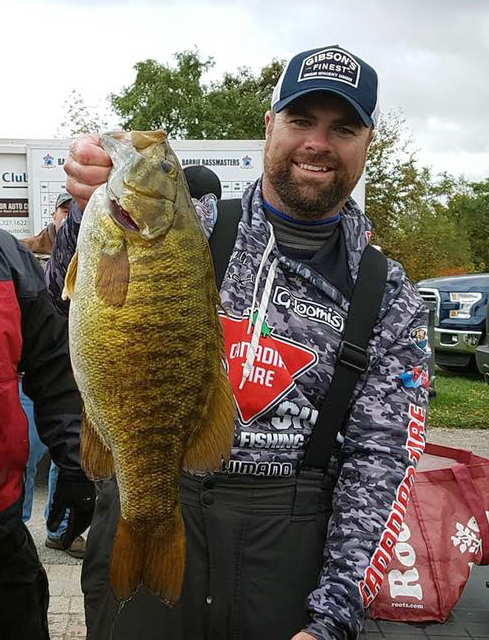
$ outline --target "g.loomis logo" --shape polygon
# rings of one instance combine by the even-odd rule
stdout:
[[[273,301],[277,306],[281,306],[291,311],[299,317],[308,319],[323,324],[327,325],[339,333],[342,333],[344,328],[344,320],[340,314],[331,307],[327,307],[313,301],[299,298],[292,295],[287,289],[277,286],[274,292]]]

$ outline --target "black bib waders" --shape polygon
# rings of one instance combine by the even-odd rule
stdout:
[[[322,566],[331,491],[324,486],[323,473],[311,471],[289,479],[215,474],[202,477],[183,474],[180,484],[180,494],[186,531],[187,555],[182,599],[174,608],[168,607],[143,587],[119,609],[109,585],[109,569],[110,555],[119,514],[118,490],[114,480],[104,481],[89,534],[82,574],[82,588],[85,594],[88,640],[256,640],[260,638],[279,640],[290,638],[308,623],[304,600],[315,587]]]

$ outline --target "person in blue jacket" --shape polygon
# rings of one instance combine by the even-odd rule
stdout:
[[[28,419],[29,429],[29,455],[25,475],[22,519],[25,524],[30,520],[34,494],[34,486],[38,465],[48,450],[39,437],[35,423],[33,401],[24,393],[21,380],[19,386],[20,401]],[[66,219],[72,198],[67,192],[61,192],[57,196],[52,213],[52,221],[36,236],[21,239],[22,244],[28,247],[38,259],[41,265],[45,267],[46,261],[52,250],[56,235]],[[64,550],[61,539],[66,530],[68,521],[68,514],[66,514],[56,531],[50,531],[46,526],[46,534],[45,545],[49,548],[65,552],[69,555],[78,558],[83,558],[85,547],[85,539],[81,536],[77,536],[69,547]],[[52,505],[59,468],[51,461],[48,480],[48,498],[45,506],[44,515],[46,522]]]
[[[22,508],[22,520],[25,524],[30,520],[32,513],[35,480],[39,464],[48,451],[48,447],[42,442],[39,436],[34,417],[34,405],[32,401],[24,392],[22,388],[22,382],[19,382],[19,395],[22,407],[27,417],[29,434],[29,455],[25,471],[24,490],[24,496]],[[83,558],[85,550],[85,539],[80,535],[76,536],[68,548],[64,548],[61,541],[68,525],[68,513],[66,513],[56,531],[50,531],[46,525],[46,532],[45,547],[64,552],[71,556],[79,559]],[[51,461],[49,468],[48,481],[48,498],[44,510],[44,517],[47,522],[54,497],[59,470],[58,466]]]

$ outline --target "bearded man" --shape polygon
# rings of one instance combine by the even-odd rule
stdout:
[[[426,387],[405,388],[400,374],[417,366],[426,367],[428,355],[412,337],[428,320],[423,302],[397,263],[387,260],[385,285],[367,349],[358,349],[343,338],[353,293],[370,235],[370,223],[350,195],[362,173],[378,115],[378,84],[375,69],[353,54],[335,45],[299,53],[288,63],[276,87],[266,117],[266,143],[263,176],[243,194],[234,247],[220,287],[229,376],[234,389],[236,406],[235,438],[230,461],[213,474],[182,473],[180,490],[187,536],[186,573],[181,601],[172,610],[142,587],[122,608],[114,599],[109,582],[109,561],[118,515],[116,480],[105,481],[88,540],[82,579],[90,640],[189,640],[323,640],[357,638],[363,626],[364,611],[376,595],[402,522],[402,508],[393,511],[399,491],[408,496],[415,465],[423,449],[423,425],[427,395]],[[78,204],[72,227],[74,236],[83,210],[95,188],[107,180],[111,161],[98,144],[98,136],[86,135],[75,140],[65,167],[68,175],[67,188]],[[317,429],[328,428],[317,420],[320,407],[335,404],[331,386],[337,368],[345,364],[358,373],[345,420],[329,447],[308,446]],[[52,294],[58,300],[62,277],[74,243],[73,236],[51,260]],[[208,237],[214,232],[216,216],[197,200],[196,209]],[[409,426],[416,421],[417,448],[408,447]],[[345,360],[348,349],[360,356],[358,363]],[[307,463],[311,447],[318,466]]]

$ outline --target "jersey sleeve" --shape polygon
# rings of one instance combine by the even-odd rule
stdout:
[[[404,518],[417,465],[425,446],[424,427],[428,394],[428,375],[429,347],[427,343],[427,311],[419,300],[405,323],[406,309],[395,303],[385,317],[382,328],[374,340],[378,343],[377,355],[367,376],[359,382],[345,432],[343,446],[339,457],[340,473],[333,495],[333,511],[329,523],[323,566],[317,588],[308,597],[307,606],[312,619],[306,631],[321,639],[356,638],[363,627],[365,610],[378,593]],[[419,299],[410,285],[412,299]]]

